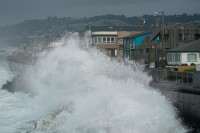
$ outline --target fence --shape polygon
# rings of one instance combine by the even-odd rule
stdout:
[[[193,86],[194,83],[193,82],[194,73],[192,72],[184,72],[172,71],[168,70],[156,69],[151,69],[150,72],[151,76],[152,74],[153,81],[154,81],[158,82],[162,80],[166,80],[170,81],[177,82],[177,84],[182,85]]]

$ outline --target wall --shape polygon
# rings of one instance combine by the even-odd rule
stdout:
[[[182,115],[188,119],[197,121],[200,120],[200,95],[196,94],[183,93],[179,92],[177,93],[178,99],[176,105]]]
[[[192,26],[176,25],[165,25],[164,34],[168,34],[169,36],[169,40],[165,42],[164,43],[164,48],[174,48],[184,44],[193,40],[195,40],[194,35],[195,34],[200,34],[200,28],[195,27],[197,26]],[[151,35],[148,39],[145,39],[144,43],[146,48],[153,46],[155,46],[160,49],[162,49],[160,43],[151,43],[154,42],[155,38],[159,36],[161,40],[162,33],[160,35],[161,29],[160,27],[156,27],[158,28],[154,30]],[[188,40],[180,41],[179,40],[179,34],[188,34]],[[160,55],[156,56],[158,57],[158,58],[162,56]]]
[[[195,52],[191,53],[193,52],[189,53],[181,53],[181,61],[180,59],[181,64],[186,64],[190,65],[191,63],[200,64],[200,57],[199,53],[194,53],[197,54],[196,58],[197,56],[197,61],[195,62],[188,62],[187,59],[187,54],[192,54]]]
[[[194,34],[200,34],[200,29],[195,26],[179,25],[165,25],[165,31],[164,31],[165,33],[163,34],[169,34],[169,38],[168,43],[170,47],[170,48],[174,48],[179,46],[183,44],[189,42],[187,41],[195,40],[195,38]],[[179,34],[186,34],[188,35],[188,39],[186,40],[179,40]]]
[[[135,38],[135,44],[141,46],[142,44],[142,39],[143,41],[144,37],[149,36],[152,34],[150,33],[148,34],[142,35]]]
[[[173,104],[177,109],[178,117],[179,115],[181,116],[188,122],[195,124],[200,124],[200,94],[195,94],[187,92],[188,93],[179,92],[164,90],[160,90],[162,94],[166,96]]]
[[[132,32],[126,31],[119,31],[118,33],[117,31],[118,37],[119,38],[123,38],[123,37],[132,35],[137,34],[142,32],[138,31],[130,31]],[[118,45],[123,45],[123,39],[119,39],[118,41]]]
[[[114,50],[115,56],[122,57],[123,57],[123,39],[118,39],[120,38],[131,35],[138,33],[141,33],[137,31],[118,31],[120,32],[115,31],[111,32],[112,31],[100,31],[98,32],[94,32],[92,33],[92,37],[113,37],[115,38],[115,42],[112,44],[108,43],[110,44],[107,43],[97,44],[98,48],[102,51],[106,52],[108,56],[111,56],[111,51]]]
[[[117,31],[118,37],[118,45],[117,56],[119,57],[123,57],[123,38],[122,40],[123,37],[132,35],[137,34],[142,32],[140,31],[119,31],[118,33]]]
[[[177,85],[177,82],[169,82],[169,81],[168,76],[173,74],[169,71],[164,71],[160,72],[155,69],[150,69],[155,71],[151,71],[151,74],[154,81],[154,84],[150,84],[155,88],[159,88],[160,92],[171,100],[175,107],[177,107],[178,111],[178,114],[180,111],[181,116],[183,116],[187,120],[197,123],[195,124],[200,124],[200,81],[200,77],[199,79],[200,72],[195,74],[195,73],[193,84],[193,87],[194,87],[195,84],[198,87],[196,88],[190,88],[192,87],[183,85],[183,87],[174,87],[172,86]],[[161,79],[168,79],[168,80],[167,82],[165,82]],[[182,75],[186,75],[181,73],[180,73]],[[195,77],[199,77],[197,78],[195,78]]]
[[[93,37],[114,37],[114,43],[109,43],[95,44],[99,47],[97,48],[104,49],[109,49],[107,48],[112,49],[117,49],[118,47],[118,39],[117,35],[94,35],[91,37],[95,38]]]
[[[200,71],[196,71],[195,73],[194,71],[193,78],[193,87],[196,88],[200,88]]]

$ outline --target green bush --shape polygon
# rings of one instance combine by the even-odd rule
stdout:
[[[192,72],[196,71],[196,68],[191,68],[193,69],[189,69],[183,70],[187,72]]]
[[[197,66],[193,63],[191,63],[190,66]]]
[[[179,66],[188,66],[188,64],[182,64]]]
[[[179,64],[169,64],[166,66],[179,66]]]

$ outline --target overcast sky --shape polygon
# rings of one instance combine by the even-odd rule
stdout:
[[[77,17],[75,18],[84,17],[89,17],[97,15],[113,14],[131,16],[141,16],[144,14],[153,14],[154,11],[163,11],[167,14],[179,14],[186,13],[191,14],[196,13],[200,13],[200,0],[0,0],[0,26],[22,22],[22,21],[32,19],[38,19],[45,18],[49,16],[68,17]]]

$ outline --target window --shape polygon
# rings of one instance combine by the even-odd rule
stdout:
[[[93,41],[95,45],[97,42],[97,37],[94,37],[94,41]]]
[[[169,53],[168,56],[168,60],[167,58],[168,62],[173,62],[177,63],[180,62],[180,53]]]
[[[169,40],[169,34],[164,34],[164,39],[167,43]]]
[[[180,41],[184,40],[182,38],[182,34],[179,34],[179,41]]]
[[[127,45],[129,45],[129,39],[127,39]]]
[[[173,61],[172,54],[170,54],[170,59],[169,57],[170,61],[171,63]]]
[[[95,44],[95,38],[93,36],[92,41],[92,43]]]
[[[188,40],[188,34],[184,34],[183,36],[183,40]]]
[[[133,47],[133,39],[130,39],[130,45],[132,49]]]
[[[168,62],[172,62],[172,54],[170,54],[172,53],[168,54]]]
[[[133,48],[135,48],[135,39],[132,39]]]
[[[175,54],[172,54],[172,62],[175,62]]]
[[[139,51],[141,56],[142,54],[143,56],[143,50],[141,48]]]
[[[175,54],[175,62],[180,62],[180,54],[176,53]]]
[[[111,43],[110,37],[107,37],[107,43]]]
[[[105,43],[103,44],[108,43],[115,43],[115,38],[113,37],[103,37],[99,36],[101,37],[93,37],[93,44],[100,44]],[[124,39],[123,43],[126,44],[125,40]]]
[[[103,43],[102,42],[102,37],[93,37],[93,44]]]
[[[111,43],[114,43],[114,37],[111,37]]]
[[[200,34],[195,34],[195,40],[199,40],[200,38]]]
[[[128,56],[128,51],[124,51],[124,57],[127,58]]]
[[[103,43],[106,43],[106,37],[103,37]]]
[[[179,41],[189,40],[188,39],[188,34],[179,34]]]
[[[126,40],[124,38],[123,40],[123,44],[125,45],[126,44]]]
[[[196,54],[187,54],[187,58],[188,62],[196,62],[197,58],[196,59]]]
[[[101,44],[102,42],[102,37],[98,37],[98,43]]]

